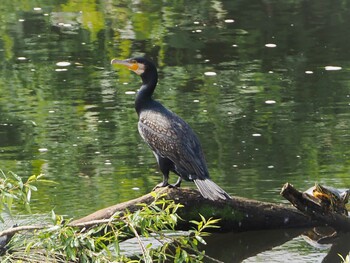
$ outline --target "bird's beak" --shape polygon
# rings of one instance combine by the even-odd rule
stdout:
[[[140,75],[144,73],[145,69],[145,65],[136,61],[132,59],[120,60],[116,59],[112,59],[111,62],[112,66],[113,64],[117,64],[125,66],[130,70],[134,71],[136,74]]]
[[[139,66],[137,62],[133,62],[129,60],[124,60],[112,59],[111,62],[112,66],[114,64],[122,65],[125,66],[131,70],[136,71],[138,70]]]

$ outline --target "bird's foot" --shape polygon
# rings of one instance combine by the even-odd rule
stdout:
[[[169,187],[176,188],[176,187],[180,187],[182,180],[182,179],[180,176],[179,178],[175,184],[170,184]]]
[[[159,188],[161,188],[169,186],[169,183],[167,182],[162,182],[158,184],[152,189],[153,191]]]
[[[161,183],[156,185],[153,189],[153,191],[158,188],[167,187],[171,188],[175,188],[180,187],[182,180],[182,178],[179,178],[175,184],[169,184],[168,181],[164,181]]]

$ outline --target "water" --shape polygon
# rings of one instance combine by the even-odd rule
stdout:
[[[288,181],[298,188],[306,189],[317,182],[341,188],[349,187],[350,155],[349,147],[350,107],[349,48],[349,8],[347,2],[319,1],[312,3],[301,1],[268,2],[240,1],[203,1],[183,4],[175,1],[170,3],[154,2],[91,1],[87,3],[74,3],[70,1],[29,1],[25,4],[17,0],[4,4],[0,11],[3,23],[0,32],[0,168],[5,171],[12,171],[25,178],[33,174],[44,173],[47,178],[56,181],[58,185],[39,185],[40,192],[33,195],[33,212],[45,214],[54,209],[57,213],[77,218],[103,207],[134,198],[149,192],[161,179],[152,154],[137,133],[137,117],[133,107],[134,94],[140,86],[139,77],[126,70],[110,66],[109,62],[113,57],[126,58],[137,55],[146,55],[158,63],[160,80],[155,97],[186,120],[200,137],[212,178],[230,194],[266,201],[286,202],[278,195],[282,185]],[[272,250],[250,255],[248,262],[278,260],[281,253],[294,253],[296,247],[303,246],[303,262],[315,262],[324,257],[328,250],[314,248],[299,237]],[[221,253],[228,253],[235,246],[227,246]],[[256,234],[247,238],[252,244]],[[234,244],[232,238],[224,244]]]

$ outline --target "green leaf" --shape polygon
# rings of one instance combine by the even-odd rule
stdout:
[[[199,221],[191,220],[190,223],[192,223],[196,225],[200,224],[199,223]]]
[[[51,219],[54,224],[56,224],[56,215],[54,211],[55,210],[51,210]]]
[[[26,201],[29,203],[31,199],[31,189],[28,189],[26,197]]]
[[[32,213],[31,212],[30,204],[27,202],[25,202],[24,207],[25,205],[25,209],[26,209],[28,213]]]
[[[27,185],[27,186],[30,190],[37,191],[37,187],[33,185]]]
[[[22,182],[22,181],[21,177],[16,174],[12,172],[9,173],[18,181]]]
[[[37,176],[35,175],[33,175],[29,177],[27,181],[28,182],[36,181],[37,180]]]
[[[199,214],[203,223],[206,223],[206,220],[204,216],[200,214]]]
[[[13,196],[11,195],[7,195],[6,198],[6,204],[9,210],[10,212],[11,210],[11,209],[13,202]]]
[[[201,243],[205,245],[208,244],[206,242],[201,236],[197,235],[194,237]]]

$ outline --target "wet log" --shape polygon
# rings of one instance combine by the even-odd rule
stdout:
[[[329,226],[333,228],[338,232],[350,232],[350,218],[342,214],[330,211],[325,211],[324,207],[323,207],[318,203],[314,201],[309,197],[303,193],[294,188],[291,184],[287,183],[282,187],[281,195],[291,202],[297,209],[313,220],[317,221],[322,225]]]
[[[174,200],[179,203],[185,206],[178,211],[179,215],[183,220],[178,223],[178,229],[185,230],[194,227],[188,222],[191,220],[198,220],[200,214],[207,218],[220,218],[219,224],[221,232],[237,232],[251,230],[275,229],[308,227],[317,225],[317,223],[298,211],[298,210],[291,206],[258,201],[239,197],[234,197],[230,200],[211,201],[203,198],[197,190],[182,188],[163,188],[156,190],[166,194],[166,198]],[[132,212],[137,210],[140,203],[149,204],[154,200],[151,194],[147,194],[138,198],[106,208],[102,209],[82,218],[72,221],[71,225],[82,226],[86,223],[108,219],[115,213],[125,211],[126,209]]]

